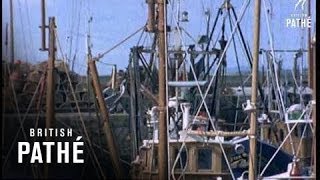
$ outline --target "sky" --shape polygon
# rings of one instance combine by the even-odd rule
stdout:
[[[76,56],[75,71],[80,74],[86,74],[86,35],[88,31],[88,19],[92,16],[92,23],[90,23],[90,29],[93,57],[106,51],[144,25],[147,19],[147,5],[144,0],[128,0],[124,1],[114,0],[46,0],[46,21],[48,24],[48,17],[55,16],[57,26],[58,38],[64,54],[68,57],[72,57]],[[262,0],[261,15],[261,23],[260,48],[266,49],[270,49],[270,42],[268,36],[267,23],[265,15],[265,8],[269,10],[270,26],[275,49],[294,49],[307,48],[306,42],[307,38],[307,30],[298,28],[289,28],[285,26],[286,18],[291,18],[291,14],[306,12],[307,6],[304,11],[300,9],[295,10],[294,6],[297,0]],[[14,10],[14,31],[15,55],[16,59],[27,60],[28,62],[35,63],[41,62],[47,59],[47,52],[39,51],[41,40],[40,28],[39,27],[41,21],[40,0],[13,0]],[[208,9],[211,15],[210,26],[212,25],[219,7],[220,7],[224,0],[169,0],[168,9],[168,25],[175,26],[176,22],[172,14],[177,14],[178,10],[188,12],[189,22],[181,23],[181,25],[195,40],[202,34],[206,34],[206,19],[205,10]],[[141,33],[139,33],[109,53],[100,60],[104,63],[97,63],[99,74],[110,74],[112,67],[105,64],[106,63],[117,64],[118,69],[124,69],[128,66],[129,58],[130,48],[136,45],[140,37]],[[254,0],[251,0],[249,5],[240,24],[245,38],[252,52],[253,46],[253,24]],[[2,60],[8,56],[4,45],[6,25],[9,21],[9,0],[2,0]],[[285,68],[292,68],[293,53],[279,53],[276,55],[283,58]],[[228,62],[228,68],[237,68],[234,54],[233,44],[227,52]],[[230,0],[239,16],[242,7],[245,0]],[[315,32],[315,0],[311,0],[312,8],[312,32]],[[243,59],[245,57],[240,46],[236,47],[243,67],[247,65]],[[217,25],[217,30],[215,30],[214,39],[218,37],[221,27],[222,18],[220,18]],[[151,41],[150,37],[145,32],[142,37],[142,42],[148,45]],[[184,44],[191,44],[194,42],[184,34],[182,34]],[[226,28],[226,38],[230,37],[230,30],[228,22]],[[58,49],[57,56],[61,59],[61,53]],[[262,56],[260,66],[265,64]],[[303,61],[306,67],[306,53]],[[239,45],[238,39],[236,35],[236,41]]]

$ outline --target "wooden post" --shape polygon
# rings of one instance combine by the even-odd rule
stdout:
[[[166,26],[166,22],[165,18],[166,14],[166,0],[158,0],[158,12],[159,10],[158,17],[158,33],[159,37],[158,41],[159,59],[159,96],[159,148],[158,152],[159,178],[157,179],[168,179],[168,148],[167,121],[166,117],[167,113],[166,100],[167,100],[166,93],[166,59],[167,61],[166,54],[166,35],[165,30]]]
[[[110,125],[109,114],[106,104],[104,100],[101,88],[96,66],[95,62],[92,58],[90,53],[89,52],[88,59],[88,64],[90,73],[92,80],[94,91],[95,96],[97,99],[99,107],[99,110],[102,116],[103,120],[103,130],[106,137],[108,148],[110,153],[110,157],[112,162],[115,174],[117,179],[122,179],[125,177],[124,176],[120,162],[119,150],[118,150],[115,142],[113,136],[112,130]]]
[[[137,120],[136,116],[137,108],[137,96],[136,96],[139,90],[138,88],[137,90],[135,78],[136,78],[136,67],[135,69],[136,61],[136,51],[137,51],[136,47],[135,47],[131,49],[129,69],[130,89],[130,129],[131,135],[132,141],[131,139],[132,147],[132,160],[134,160],[137,154],[138,147],[137,142]]]
[[[313,51],[314,49],[312,56],[313,56],[312,61],[313,59],[313,66],[308,68],[311,69],[313,68],[313,102],[314,100],[313,107],[312,115],[313,125],[314,132],[313,135],[313,169],[313,173],[316,180],[316,163],[317,159],[316,156],[317,152],[316,147],[316,127],[316,108],[317,110],[316,99],[317,95],[316,88],[316,63],[316,41],[314,38],[313,45]]]
[[[313,54],[313,49],[311,43],[311,28],[308,28],[308,68],[309,66],[308,75],[308,86],[312,88],[313,84],[313,69],[312,67],[314,66],[312,58]],[[308,17],[312,18],[311,17],[311,2],[312,1],[308,0]]]
[[[260,18],[261,4],[261,0],[255,0],[254,21],[254,35],[253,56],[252,77],[252,94],[251,101],[254,108],[256,109],[257,93],[258,71],[259,52],[260,34]],[[256,180],[256,175],[257,171],[256,167],[257,163],[256,156],[256,132],[257,110],[256,112],[255,110],[251,112],[250,127],[250,135],[249,133],[250,145],[249,166],[249,180]]]
[[[46,129],[53,128],[55,127],[55,114],[54,116],[55,106],[54,100],[55,92],[55,86],[54,71],[55,55],[56,51],[55,32],[55,18],[50,16],[49,21],[49,45],[48,54],[47,75],[47,79],[46,84],[47,82],[46,89]],[[45,178],[48,178],[48,173],[49,175],[48,168],[48,164],[44,164],[44,172]],[[50,142],[52,138],[48,136],[47,135],[46,140]]]
[[[49,45],[48,54],[49,60],[48,58],[47,77],[47,85],[46,104],[46,128],[50,128],[54,127],[54,107],[55,109],[54,102],[55,87],[54,76],[54,68],[56,47],[55,44],[55,18],[50,16],[49,21]]]

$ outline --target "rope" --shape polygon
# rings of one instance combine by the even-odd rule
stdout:
[[[64,62],[64,66],[66,73],[70,86],[71,91],[76,104],[77,110],[78,111],[80,120],[86,137],[89,145],[89,149],[91,150],[93,157],[97,164],[101,174],[105,180],[105,178],[106,178],[101,167],[99,162],[97,158],[93,149],[92,144],[85,126],[83,118],[81,114],[80,107],[79,108],[79,103],[75,94],[74,88],[73,88],[72,84],[71,79],[68,68],[66,65],[66,60],[64,54],[62,50],[56,29],[54,29],[55,35],[59,48],[62,58],[65,63]]]
[[[285,107],[283,102],[283,98],[282,96],[280,87],[279,82],[278,76],[276,72],[277,68],[275,60],[275,56],[274,47],[273,38],[271,34],[271,29],[269,19],[267,12],[265,1],[265,0],[263,2],[264,6],[264,10],[265,14],[268,33],[270,45],[271,53],[273,57],[272,60],[273,60],[273,64],[275,68],[275,73],[274,73],[275,75],[277,88],[280,98],[281,108],[282,106],[282,111],[285,112]]]
[[[168,45],[167,32],[167,6],[168,5],[164,4],[165,8],[164,9],[164,39],[165,47],[164,51],[165,61],[165,74],[166,82],[168,82],[169,78],[168,77],[168,48],[167,43]],[[167,155],[168,159],[167,163],[168,179],[170,179],[170,143],[169,128],[167,128]],[[166,126],[168,126],[169,122],[169,107],[167,106],[168,104],[168,94],[169,96],[168,89],[168,83],[165,83],[166,85]],[[166,3],[165,1],[164,3]]]
[[[299,86],[297,82],[297,80],[293,71],[293,69],[291,71],[291,75],[292,75],[294,82],[294,84],[298,90]]]
[[[183,28],[181,28],[183,32],[185,32],[186,35],[196,44],[197,44],[197,41],[189,34],[191,33],[189,33]]]
[[[74,64],[76,57],[76,56],[78,53],[79,48],[79,44],[80,28],[81,13],[82,5],[82,1],[80,1],[80,6],[79,4],[80,8],[78,14],[77,30],[76,39],[76,47],[72,61],[72,67],[71,69],[73,73],[74,70]]]
[[[187,167],[188,157],[188,151],[185,141],[187,137],[186,135],[185,138],[184,138],[181,146],[178,153],[173,165],[172,169],[171,170],[172,178],[175,180],[176,180],[174,173],[175,167],[179,159],[181,159],[181,154],[183,150],[183,148],[185,148],[186,154],[186,162],[184,167],[183,168],[182,172],[179,177],[178,180],[183,176],[184,178],[184,174],[185,172]]]
[[[37,129],[38,127],[38,125],[40,117],[41,111],[40,107],[42,102],[44,92],[46,83],[46,78],[45,80],[46,74],[47,73],[44,73],[41,78],[39,82],[40,85],[39,90],[40,91],[38,96],[39,98],[38,103],[37,101],[36,109],[38,110],[35,122],[34,129]],[[40,171],[37,166],[33,164],[32,166],[36,166],[32,168],[36,168],[34,169],[38,170],[38,174],[37,174],[38,176],[36,177],[37,179],[40,174]],[[35,142],[38,138],[36,135],[34,138],[34,140]]]
[[[115,49],[119,46],[121,45],[129,39],[133,37],[135,35],[140,31],[144,29],[145,27],[145,25],[141,27],[135,31],[135,32],[131,34],[121,41],[106,51],[100,54],[98,54],[98,56],[92,59],[96,59],[94,60],[99,61],[99,59],[103,58],[106,54],[110,53],[111,51]]]
[[[145,31],[142,31],[138,41],[136,45],[137,47],[139,45],[141,40],[143,36]],[[147,36],[146,35],[146,37],[147,37]],[[144,40],[145,40],[145,39],[144,38]]]
[[[279,82],[278,76],[276,63],[275,60],[275,56],[273,40],[271,33],[271,30],[268,16],[266,6],[265,0],[263,0],[263,3],[265,15],[267,23],[267,27],[268,33],[270,44],[271,52],[273,57],[272,58],[273,65],[275,69],[274,74],[275,74],[276,82],[277,89],[279,94],[278,94],[280,99],[280,103],[282,108],[282,112],[285,113],[285,106],[284,104],[282,95],[280,87]],[[291,135],[290,137],[290,142],[293,153],[294,155],[295,150],[292,142],[293,142]],[[287,123],[287,127],[288,131],[290,129],[288,124]]]
[[[23,20],[22,13],[21,4],[20,0],[18,0],[19,11],[20,21],[22,33],[23,34],[22,37],[23,44],[25,56],[26,58],[26,62],[28,62],[29,58],[27,48],[25,34],[26,34],[25,32],[25,28],[22,18]]]
[[[99,145],[93,142],[92,145],[97,147],[98,148],[103,150],[103,152],[109,155],[110,153],[110,152]],[[60,120],[59,120],[57,121],[63,125],[68,128],[73,128],[62,121]],[[129,162],[125,160],[121,159],[119,160],[121,161],[127,165],[130,166],[131,166],[133,165]],[[82,135],[81,132],[73,131],[74,133],[78,135]],[[83,138],[86,139],[86,137]]]
[[[170,172],[170,161],[168,161],[168,179],[170,179],[171,175],[173,175],[173,179],[175,180],[174,171],[175,164],[179,156],[177,156],[172,168]],[[178,27],[177,30],[179,34],[181,39],[180,39],[182,44],[184,44],[181,37],[181,31],[179,27],[179,25],[175,17],[176,16],[172,16],[171,22],[172,21],[174,21]],[[166,94],[167,98],[166,99],[166,104],[168,104],[168,94],[169,96],[168,89],[168,84],[167,82],[166,85],[166,90],[167,88]],[[169,124],[169,119],[168,121],[169,115],[168,106],[166,106],[167,120],[167,124]],[[166,56],[166,68],[167,66],[168,68],[167,55],[167,50],[168,52],[167,46],[165,46]],[[169,146],[170,148],[169,143],[170,143],[168,140],[168,159],[171,159],[169,155],[170,155]],[[166,80],[168,83],[168,75],[167,68],[166,69]],[[174,8],[174,4],[173,6],[171,0],[168,1],[169,5],[172,5],[172,9]],[[181,147],[179,151],[179,153],[184,145],[185,147],[185,142],[183,142]],[[166,22],[166,7],[165,10],[165,18],[164,22]],[[169,128],[167,128],[167,134],[169,134]],[[166,35],[165,37],[165,42],[167,42]],[[166,34],[166,27],[165,29],[165,36]],[[185,60],[186,59],[182,60],[185,61]],[[178,98],[177,96],[176,98]]]
[[[16,141],[17,141],[20,131],[22,130],[25,140],[27,141],[26,135],[24,130],[23,125],[28,113],[35,98],[37,93],[40,86],[41,81],[40,80],[37,86],[36,90],[33,95],[27,109],[26,113],[25,113],[23,118],[21,121],[20,111],[18,111],[18,115],[20,124],[20,129],[19,127],[18,131],[15,136],[9,149],[9,151],[3,164],[3,168],[5,167],[7,162],[8,162],[9,156],[11,153],[14,147]],[[14,86],[12,82],[11,82],[13,90],[14,97],[16,97],[14,89]],[[10,71],[9,66],[7,63],[7,68],[10,75]],[[16,101],[16,98],[15,99]]]
[[[202,100],[200,107],[203,105],[205,106],[206,111],[209,116],[209,118],[214,130],[216,131],[216,130],[215,126],[211,117],[206,103],[205,102],[205,97],[207,96],[214,79],[215,75],[216,76],[218,68],[215,71],[213,77],[212,77],[204,96],[203,95],[197,78],[195,74],[195,72],[192,66],[191,65],[191,69],[194,77],[197,83],[197,86],[199,90]],[[218,141],[225,159],[233,179],[235,179],[233,172],[222,144],[221,140],[218,137]],[[239,24],[249,4],[250,0],[247,0],[247,3],[243,5],[241,12],[240,18],[237,20],[237,24]],[[226,45],[226,47],[223,52],[217,64],[217,67],[219,67],[222,62],[223,58],[225,55],[227,49],[230,44],[231,41],[229,40]],[[236,28],[234,28],[232,34],[231,32],[231,36],[232,38],[236,30]],[[200,111],[200,109],[199,107],[197,114],[196,112],[196,117]],[[181,37],[181,33],[178,27],[178,31],[180,34]],[[182,40],[182,44],[184,44],[183,40],[181,39]],[[169,3],[170,5],[171,1],[169,1]]]
[[[246,95],[244,89],[243,79],[240,67],[239,60],[239,59],[236,46],[234,37],[232,38],[233,40],[233,45],[235,53],[236,60],[237,64],[238,72],[239,70],[240,81],[242,82],[241,87],[243,92],[243,96],[246,97]],[[232,23],[230,11],[228,9],[229,21],[230,27],[230,31],[232,31]]]
[[[261,176],[262,176],[275,157],[277,154],[281,149],[285,142],[290,136],[293,131],[298,124],[300,122],[296,122],[293,126],[292,129],[290,129],[289,133],[288,133],[280,145],[277,149],[273,156],[270,159],[262,171],[260,175]],[[307,107],[303,112],[298,119],[299,120],[301,120],[302,116],[306,113],[307,109]]]
[[[31,27],[30,29],[31,25],[30,20],[29,5],[26,3],[30,1],[26,0],[25,0],[26,8],[27,17],[27,21],[29,28],[28,27],[29,31],[29,35],[31,44],[31,49],[34,49],[34,42],[32,36]],[[37,57],[36,53],[32,53],[33,57],[33,60],[39,59],[35,57]]]

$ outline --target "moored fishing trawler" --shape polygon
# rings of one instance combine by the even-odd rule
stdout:
[[[284,5],[284,1],[278,2],[262,0],[231,1],[227,0],[194,2],[187,0],[148,0],[142,3],[146,6],[147,21],[133,33],[106,51],[94,55],[92,41],[95,37],[96,26],[92,26],[94,17],[85,17],[87,31],[84,36],[86,40],[85,64],[77,62],[76,53],[72,61],[71,50],[68,57],[60,43],[63,42],[54,18],[50,16],[48,26],[45,20],[45,4],[42,0],[41,51],[48,52],[48,61],[33,65],[19,61],[3,62],[3,103],[5,124],[4,166],[5,177],[16,177],[16,171],[31,177],[41,178],[61,176],[74,178],[125,179],[248,179],[316,179],[315,120],[316,109],[315,96],[315,39],[311,40],[311,28],[307,38],[301,35],[301,45],[284,43],[287,39],[273,39],[290,31],[274,24],[278,10],[285,14],[284,10],[273,5]],[[71,128],[74,135],[81,136],[84,143],[85,166],[68,166],[58,169],[50,165],[40,164],[22,166],[15,164],[15,148],[17,140],[35,142],[56,137],[38,134],[30,138],[22,136],[27,129],[55,129]],[[140,33],[139,39],[130,49],[128,65],[127,70],[117,70],[118,64],[111,64],[101,61],[109,53]],[[101,77],[96,64],[112,67],[111,75]],[[83,65],[87,71],[86,75],[77,74],[73,69],[74,63]],[[295,8],[295,14],[299,14],[301,8]],[[304,48],[306,38],[308,42],[308,48]],[[79,138],[69,137],[72,141]],[[275,26],[282,31],[277,32]],[[306,4],[312,5],[312,0]],[[76,4],[81,1],[71,1]],[[305,29],[300,30],[303,35]],[[78,18],[82,17],[80,12]]]
[[[297,75],[293,73],[294,85],[290,86],[287,80],[282,80],[283,74],[287,78],[287,72],[281,73],[281,60],[274,55],[278,51],[273,49],[265,51],[259,45],[260,7],[260,1],[255,1],[255,28],[253,54],[250,53],[239,24],[243,14],[238,18],[231,1],[225,0],[220,7],[211,32],[208,30],[206,35],[200,36],[199,41],[189,45],[184,44],[183,33],[189,34],[183,26],[183,22],[188,22],[188,11],[180,12],[180,4],[175,4],[169,1],[168,5],[178,11],[169,13],[178,14],[173,24],[174,28],[166,24],[167,14],[161,11],[166,8],[166,3],[161,2],[148,1],[148,18],[146,31],[154,34],[154,43],[151,48],[143,46],[133,52],[139,55],[134,60],[139,65],[140,58],[145,60],[146,53],[152,53],[150,59],[154,60],[154,53],[158,53],[159,61],[159,70],[158,74],[159,86],[159,101],[146,110],[146,118],[145,123],[149,130],[147,138],[141,140],[141,146],[136,146],[136,158],[133,162],[131,173],[134,179],[156,179],[160,178],[175,179],[213,179],[254,179],[263,178],[268,179],[289,177],[300,178],[315,178],[313,166],[314,159],[313,144],[314,133],[312,123],[314,103],[312,99],[312,91],[309,87],[303,86],[303,79],[300,75],[300,82],[296,79]],[[226,52],[232,42],[236,31],[243,44],[242,48],[250,65],[251,73],[251,86],[246,86],[248,80],[241,79],[239,87],[229,87],[226,78],[227,63]],[[230,123],[230,119],[224,110],[231,98],[236,103],[233,113],[234,123]],[[260,54],[266,58],[267,74],[259,72],[257,62]],[[221,31],[215,41],[213,36],[220,14],[224,18],[221,24]],[[287,52],[296,53],[293,61],[297,62],[306,51],[300,49]],[[231,25],[229,39],[225,35],[228,21]],[[141,85],[149,87],[153,92],[155,87],[140,80]],[[161,94],[161,82],[167,87],[166,92]],[[293,72],[304,74],[295,66]],[[215,44],[210,46],[211,41],[219,42],[220,48]],[[131,124],[142,123],[137,119],[133,119]],[[161,65],[165,67],[166,71],[160,72]],[[166,104],[159,105],[162,97]],[[239,69],[240,77],[246,74]],[[258,73],[263,76],[262,81],[258,78]],[[264,12],[268,11],[264,1]],[[166,112],[166,118],[159,114]],[[166,44],[166,48],[161,48],[162,43]],[[206,11],[206,15],[210,18],[210,13]],[[160,26],[169,27],[162,30]],[[145,68],[152,73],[153,69]],[[152,60],[149,67],[153,67]],[[265,18],[269,18],[267,12]],[[138,108],[140,112],[144,108]],[[157,41],[158,49],[155,47]],[[161,34],[163,30],[165,35]]]

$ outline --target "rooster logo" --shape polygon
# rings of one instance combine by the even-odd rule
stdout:
[[[301,5],[301,9],[304,10],[304,7],[307,0],[298,0],[296,4],[295,5],[295,11],[297,9],[299,5]]]

